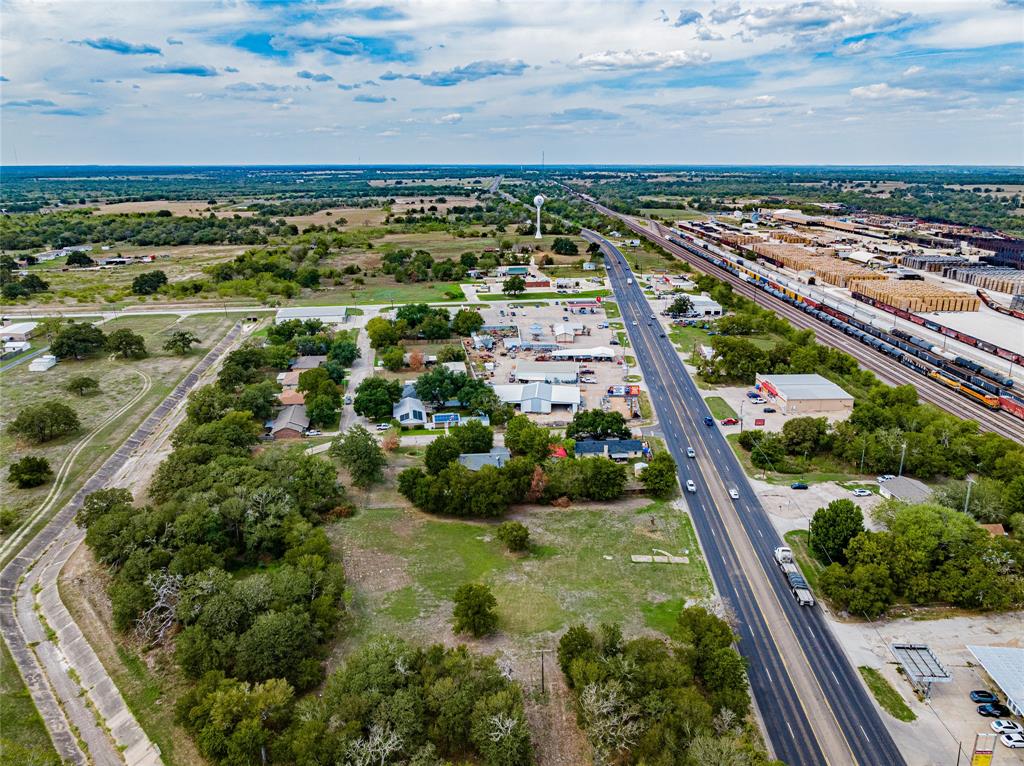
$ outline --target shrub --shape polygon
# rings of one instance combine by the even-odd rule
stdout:
[[[45,458],[26,456],[9,467],[9,481],[15,484],[20,488],[25,489],[39,486],[51,480],[53,475],[49,462]]]
[[[524,551],[529,547],[530,541],[529,529],[524,525],[518,522],[505,522],[500,524],[496,532],[496,537],[511,551]]]

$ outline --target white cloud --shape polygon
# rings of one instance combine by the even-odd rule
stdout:
[[[933,94],[927,91],[915,89],[890,86],[888,83],[883,82],[869,85],[855,87],[850,90],[850,95],[855,98],[873,101],[903,100],[925,98],[931,97]]]
[[[572,67],[597,71],[638,70],[661,70],[698,65],[710,60],[710,54],[704,51],[675,50],[662,52],[650,50],[640,50],[628,49],[621,51],[609,50],[602,52],[579,56],[572,63]]]
[[[453,112],[442,116],[437,119],[437,122],[441,124],[456,124],[462,121],[463,117],[462,113]]]
[[[924,71],[924,68],[920,66],[915,65],[909,67],[903,71],[902,75],[906,77],[912,76],[920,73]]]

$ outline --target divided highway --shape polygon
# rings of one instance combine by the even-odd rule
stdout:
[[[668,448],[677,463],[681,487],[693,480],[697,492],[684,494],[717,590],[737,616],[740,652],[748,659],[751,689],[775,756],[792,766],[828,763],[898,766],[904,762],[864,685],[835,639],[819,608],[798,606],[774,564],[773,549],[782,543],[719,428],[705,426],[702,419],[710,414],[669,339],[665,338],[639,285],[626,282],[632,277],[619,250],[595,233],[584,230],[583,237],[600,245],[606,254],[607,269],[635,355],[642,370]],[[687,459],[686,448],[692,447],[698,457]],[[738,500],[728,496],[731,489],[738,491]]]

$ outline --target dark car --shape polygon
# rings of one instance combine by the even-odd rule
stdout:
[[[707,416],[705,416],[703,420],[705,426],[711,427],[714,425],[714,421],[711,417]]]
[[[660,335],[661,338],[665,338],[666,336],[667,335],[663,332],[661,332]]]
[[[791,489],[798,490],[805,490],[809,489],[809,485],[804,482],[795,482],[791,484]]]
[[[998,703],[978,705],[977,712],[984,717],[1001,718],[1009,717],[1013,713],[1007,706]]]
[[[765,407],[763,410],[764,413],[772,414],[777,412],[778,411],[774,408],[770,407]]]
[[[999,701],[997,695],[987,690],[975,690],[970,692],[970,699],[976,703],[998,703]]]

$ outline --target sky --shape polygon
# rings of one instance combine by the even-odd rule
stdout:
[[[667,2],[429,0],[389,3],[356,0],[74,1],[0,0],[0,160],[5,164],[538,164],[733,164],[1024,164],[1024,0],[691,0]]]

